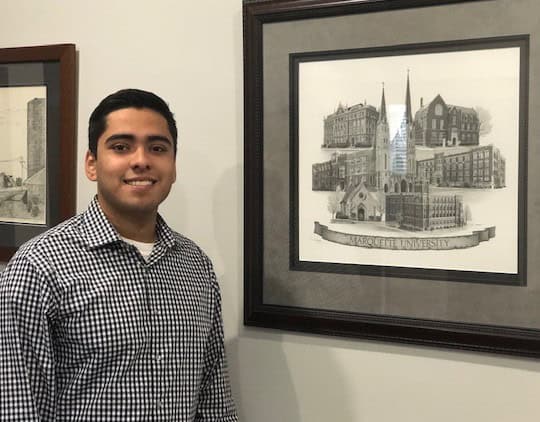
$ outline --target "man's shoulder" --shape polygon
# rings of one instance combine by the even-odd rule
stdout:
[[[208,275],[212,275],[214,271],[212,261],[200,245],[191,239],[183,234],[173,231],[172,230],[175,240],[175,244],[173,248],[175,254],[184,267],[189,267],[194,270],[202,271]]]
[[[13,291],[18,290],[23,291],[22,284],[32,284],[39,278],[50,280],[54,277],[59,267],[71,265],[74,261],[73,251],[80,247],[75,245],[79,242],[76,235],[79,216],[74,216],[67,220],[31,239],[22,245],[11,259],[4,270],[0,275],[0,283]]]
[[[183,234],[179,233],[175,231],[171,231],[174,237],[176,248],[181,254],[191,256],[195,256],[205,260],[209,260],[208,256],[200,246],[194,241],[188,237]]]
[[[46,258],[49,254],[53,253],[57,254],[74,242],[77,242],[80,235],[78,228],[81,218],[81,213],[68,219],[49,229],[24,243],[16,253],[15,257],[28,259],[39,258]]]

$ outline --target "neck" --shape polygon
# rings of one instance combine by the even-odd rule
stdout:
[[[111,223],[122,237],[144,243],[153,243],[155,240],[155,235],[156,217],[148,221],[144,221],[139,218],[133,219],[127,218],[124,216],[121,220],[117,221],[110,219]]]
[[[134,213],[124,212],[120,213],[109,210],[100,203],[103,211],[109,221],[120,235],[125,238],[145,243],[152,243],[155,241],[156,233],[157,211],[150,213]]]

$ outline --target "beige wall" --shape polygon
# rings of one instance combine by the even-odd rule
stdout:
[[[157,92],[169,102],[179,122],[181,142],[178,160],[179,179],[162,212],[172,226],[197,241],[213,259],[222,285],[227,344],[234,392],[243,421],[264,422],[373,421],[377,422],[430,421],[446,422],[465,421],[537,421],[540,416],[540,362],[523,359],[303,335],[294,335],[276,331],[247,329],[242,326],[242,233],[243,185],[241,0],[184,1],[172,0],[136,1],[4,0],[0,17],[0,48],[70,42],[77,44],[79,68],[77,210],[83,210],[93,195],[95,187],[85,179],[81,165],[86,146],[86,121],[95,104],[106,94],[123,87],[139,87]]]

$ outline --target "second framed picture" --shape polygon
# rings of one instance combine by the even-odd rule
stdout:
[[[71,44],[51,45],[0,49],[0,135],[2,147],[0,151],[0,261],[8,261],[23,243],[74,214],[75,210],[75,169],[76,139],[75,46]]]

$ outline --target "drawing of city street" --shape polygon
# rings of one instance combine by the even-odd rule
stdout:
[[[519,48],[497,49],[325,61],[299,64],[299,248],[301,260],[320,262],[352,263],[513,273],[517,272],[517,201],[519,134],[518,120],[519,82]]]
[[[0,138],[1,142],[0,157],[0,222],[15,223],[46,224],[46,86],[41,86],[23,87],[0,87]]]

